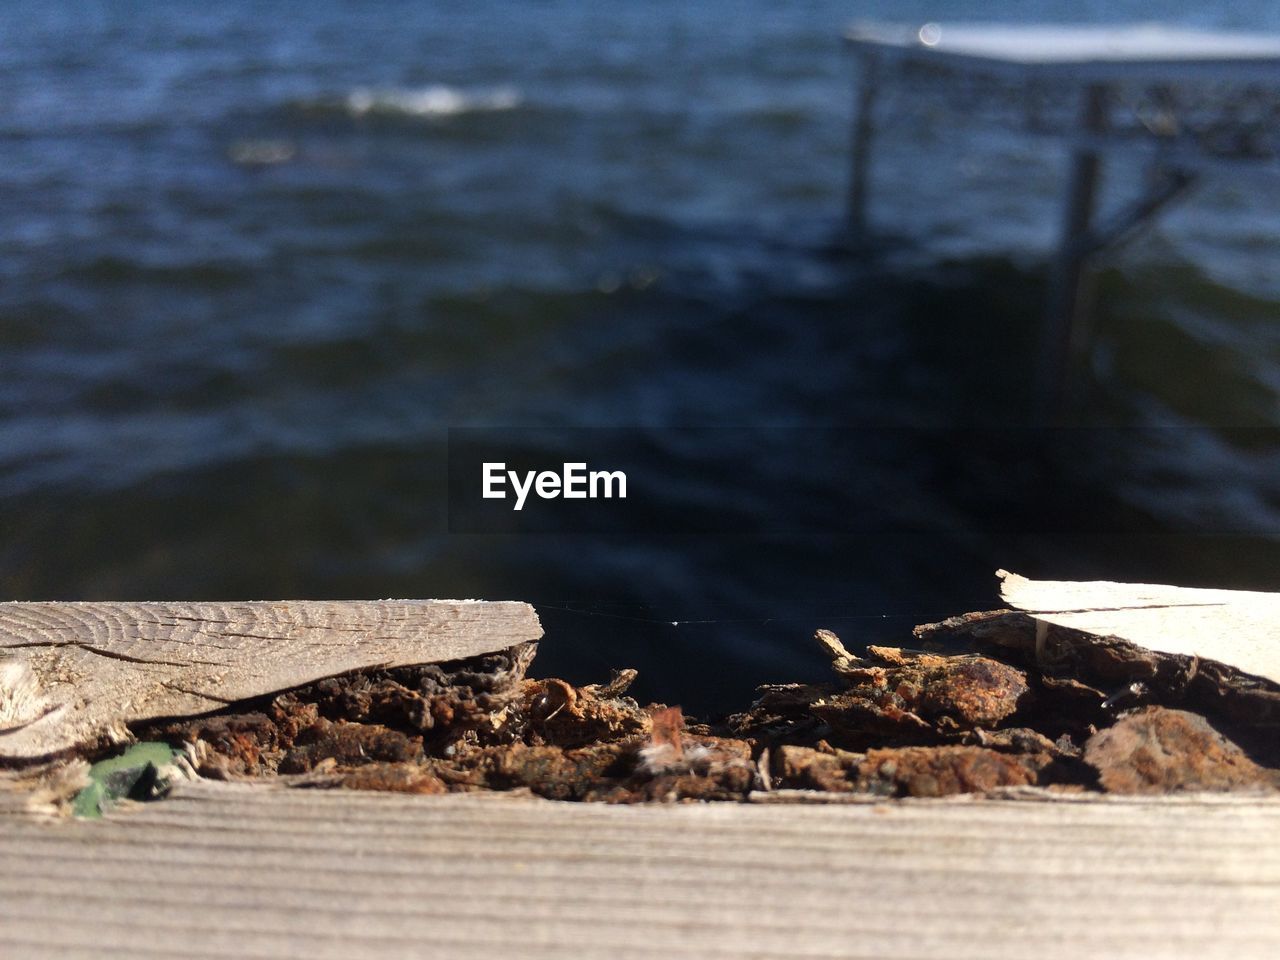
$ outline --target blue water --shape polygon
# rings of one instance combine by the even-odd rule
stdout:
[[[1275,589],[1280,527],[1280,204],[1272,181],[1216,179],[1107,264],[1099,279],[1099,352],[1083,422],[1166,431],[1103,434],[1083,455],[1056,459],[1053,522],[1030,517],[1018,462],[977,463],[964,443],[939,451],[906,428],[896,447],[852,440],[803,463],[742,427],[998,426],[1024,408],[1045,262],[1056,228],[1065,158],[1057,147],[1001,127],[969,124],[964,99],[891,98],[877,149],[873,214],[886,239],[857,258],[836,246],[845,179],[851,74],[837,35],[854,18],[1156,21],[1280,32],[1280,6],[1260,0],[1213,8],[1186,2],[1032,3],[618,3],[78,3],[44,1],[0,6],[0,595],[2,599],[467,596],[534,599],[549,630],[540,668],[591,681],[612,665],[642,668],[641,693],[708,709],[741,698],[754,682],[818,674],[805,637],[823,625],[856,642],[903,642],[910,624],[995,603],[990,572],[1001,565],[1039,576],[1133,578]],[[698,476],[653,478],[656,517],[727,514],[712,536],[662,524],[614,535],[450,535],[444,464],[449,426],[644,426],[665,458],[684,455],[669,427],[735,427],[702,439],[742,466],[731,489]],[[976,520],[959,477],[984,476],[1011,525]],[[886,502],[891,519],[864,531],[841,523],[854,491]],[[735,512],[777,520],[767,533],[728,534]],[[1108,204],[1134,185],[1135,170],[1110,171]]]

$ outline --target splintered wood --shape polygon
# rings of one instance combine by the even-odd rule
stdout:
[[[527,679],[539,626],[525,605],[472,603],[167,605],[11,605],[0,613],[0,641],[23,658],[0,665],[0,710],[8,718],[0,736],[0,759],[41,758],[76,748],[80,756],[100,760],[114,743],[135,739],[168,744],[201,777],[429,794],[523,790],[550,799],[612,802],[758,799],[761,793],[795,790],[881,798],[988,794],[1031,788],[1057,795],[1275,790],[1280,787],[1280,751],[1272,734],[1280,717],[1280,690],[1263,661],[1276,627],[1259,614],[1271,601],[1266,595],[1107,584],[1039,584],[1002,573],[1008,601],[1028,609],[975,613],[916,628],[911,647],[869,646],[863,656],[851,654],[834,633],[821,629],[814,638],[833,669],[828,683],[765,685],[747,709],[708,722],[687,718],[677,706],[639,704],[625,693],[636,672],[623,670],[607,683],[577,687],[557,678]],[[1169,639],[1152,621],[1187,607],[1229,610],[1225,624],[1252,623],[1244,640],[1211,630],[1196,639]],[[1243,648],[1255,672],[1241,670],[1228,658]]]
[[[1001,570],[1001,597],[1009,606],[1027,613],[1039,622],[1069,628],[1092,636],[1113,637],[1159,654],[1208,659],[1280,684],[1280,593],[1184,588],[1164,585],[1086,582],[1035,581]]]
[[[294,602],[224,603],[0,603],[0,687],[0,761],[29,761],[130,738],[126,725],[149,718],[197,714],[351,670],[459,659],[511,648],[542,636],[536,615],[527,604],[460,601]]]

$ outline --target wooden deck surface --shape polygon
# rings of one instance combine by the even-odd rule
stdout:
[[[37,823],[21,818],[0,819],[0,955],[18,957],[564,957],[735,958],[759,957],[1028,958],[1258,958],[1280,956],[1280,802],[1250,798],[1058,801],[1006,800],[804,805],[774,803],[627,807],[556,803],[491,795],[429,798],[192,782],[165,801],[119,810],[104,821]]]

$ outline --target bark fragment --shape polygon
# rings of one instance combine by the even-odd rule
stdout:
[[[799,728],[818,729],[853,750],[889,743],[929,743],[967,731],[996,726],[1014,713],[1028,689],[1025,674],[1015,667],[982,656],[941,656],[931,653],[873,646],[868,651],[873,659],[854,662],[845,654],[833,660],[842,683],[834,685],[796,685],[762,688],[762,696],[747,713],[730,718],[729,729],[739,734],[768,735],[791,739]],[[819,631],[817,639],[824,649],[844,648],[830,631]]]
[[[1218,732],[1201,716],[1185,711],[1152,706],[1121,718],[1114,726],[1096,733],[1084,747],[1085,761],[1096,769],[1103,788],[1111,792],[1149,794],[1192,790],[1219,791],[1238,789],[1274,789],[1280,786],[1276,771],[1266,770],[1252,761],[1241,748]]]
[[[777,751],[773,775],[778,786],[783,788],[811,790],[833,793],[851,793],[855,790],[858,764],[864,757],[859,754],[829,749],[825,750],[794,745],[784,745]]]
[[[966,793],[983,793],[1004,787],[1036,785],[1040,771],[1049,765],[1051,758],[1046,754],[1009,754],[982,747],[960,746],[914,747],[869,751],[858,769],[858,786],[860,790],[894,796],[935,797]]]
[[[967,793],[982,793],[1005,787],[1036,785],[1041,772],[1051,764],[1053,758],[1047,753],[1010,754],[983,747],[967,746],[909,747],[871,750],[863,754],[784,745],[780,750],[776,774],[780,786],[836,793],[859,793],[890,797],[935,797]]]

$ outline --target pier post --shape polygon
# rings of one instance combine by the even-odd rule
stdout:
[[[1105,84],[1090,84],[1083,89],[1078,131],[1081,141],[1074,151],[1066,205],[1058,250],[1052,267],[1041,335],[1038,380],[1043,412],[1050,417],[1060,416],[1067,404],[1076,363],[1085,347],[1088,301],[1085,290],[1087,261],[1091,250],[1090,237],[1102,165],[1096,138],[1104,132],[1108,122],[1110,87]]]
[[[879,65],[877,57],[866,53],[859,55],[855,85],[854,108],[851,132],[851,161],[846,213],[846,222],[849,239],[856,244],[864,239],[867,231],[867,218],[866,211],[871,149],[874,132],[874,109],[879,83]]]

